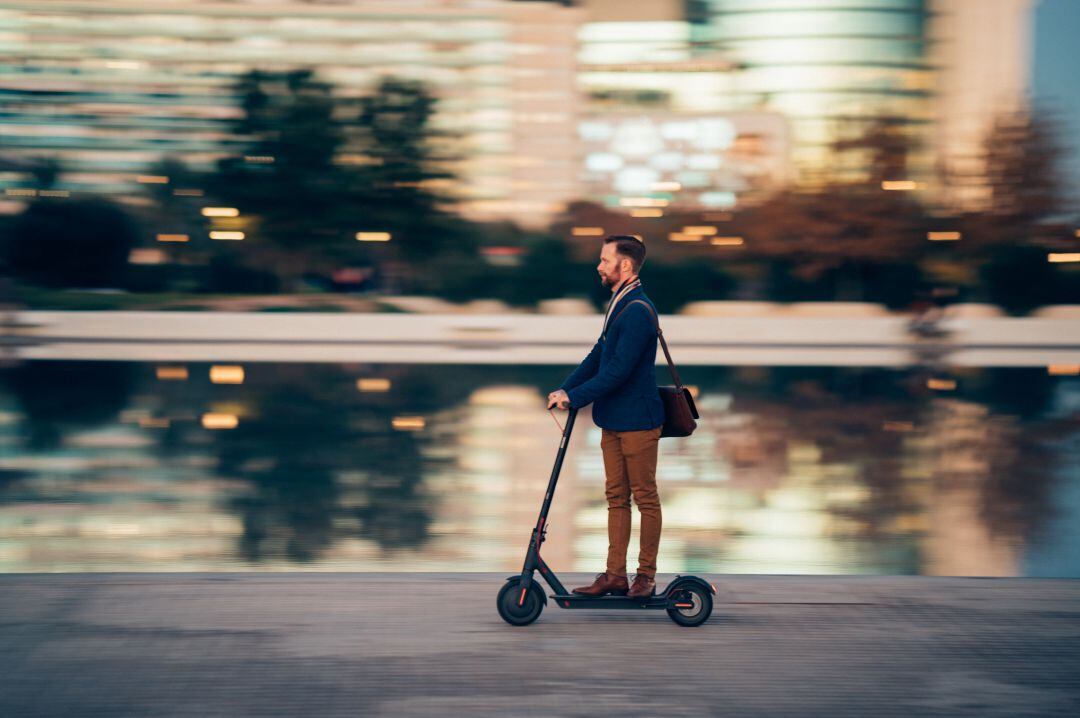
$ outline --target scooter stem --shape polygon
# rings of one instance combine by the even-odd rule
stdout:
[[[561,470],[578,410],[574,408],[570,408],[553,468],[536,528],[541,530],[546,520],[553,497],[554,492]]]
[[[532,582],[532,572],[541,567],[540,548],[545,538],[547,517],[553,498],[554,492],[562,467],[577,414],[577,409],[570,408],[549,482],[537,523],[534,529],[523,567],[519,586],[523,589],[521,596],[524,601],[525,590],[529,588]]]

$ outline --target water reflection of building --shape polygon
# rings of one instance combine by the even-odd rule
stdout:
[[[488,386],[473,393],[466,404],[455,411],[453,436],[455,465],[430,480],[440,499],[439,515],[432,529],[436,545],[445,544],[457,553],[459,567],[483,571],[514,570],[522,561],[538,516],[558,448],[560,432],[543,407],[543,398],[535,389],[519,386]],[[574,517],[578,515],[580,492],[576,459],[588,450],[581,445],[582,430],[589,419],[588,412],[582,412],[562,472],[548,519],[549,530],[542,554],[555,570],[570,570],[574,564]],[[566,413],[558,412],[561,421]]]
[[[153,430],[145,432],[134,425],[118,424],[72,434],[58,448],[27,451],[8,446],[0,468],[22,475],[6,491],[0,506],[0,571],[50,571],[217,570],[229,563],[242,528],[238,519],[221,508],[220,496],[244,491],[242,483],[213,477],[208,470],[215,460],[196,451],[163,464],[154,452]],[[5,414],[15,420],[3,424],[13,432],[21,430],[18,414]]]
[[[994,463],[994,458],[1009,447],[1011,440],[1002,417],[994,417],[985,406],[959,400],[938,399],[933,402],[929,416],[927,447],[932,458],[933,483],[926,507],[927,525],[923,545],[924,558],[923,572],[928,575],[955,575],[1012,576],[1017,574],[1022,547],[1016,537],[1000,531],[987,521],[984,498],[995,471],[1007,468]]]
[[[14,158],[57,156],[64,170],[57,190],[132,195],[158,160],[172,155],[203,171],[240,146],[227,124],[239,115],[233,83],[250,69],[279,70],[314,68],[345,99],[368,94],[382,75],[425,80],[440,99],[434,125],[447,137],[445,151],[462,180],[450,189],[460,197],[464,213],[482,218],[509,217],[528,223],[542,221],[576,195],[574,42],[580,10],[551,3],[514,3],[489,0],[399,0],[395,2],[164,0],[115,0],[58,2],[30,0],[3,4],[0,16],[5,31],[3,51],[7,71],[0,80],[0,97],[8,111],[3,121],[5,153]],[[0,173],[0,187],[27,187],[27,176],[17,172]]]
[[[231,437],[202,428],[192,408],[221,397],[222,386],[185,381],[155,381],[147,370],[128,403],[75,424],[64,423],[55,444],[34,447],[27,442],[33,420],[0,383],[0,571],[136,570],[518,570],[556,454],[560,431],[546,414],[538,388],[515,380],[486,385],[466,371],[472,389],[467,402],[437,403],[410,442],[374,441],[337,452],[336,422],[351,415],[336,409],[356,404],[337,368],[289,365],[251,371],[244,385],[227,387],[244,424],[255,416],[238,410],[242,402],[274,416],[275,431],[238,434],[244,445],[228,476],[220,461]],[[898,399],[889,382],[865,381],[866,394],[836,394],[837,370],[808,372],[796,382],[770,384],[767,370],[731,372],[736,390],[704,387],[697,401],[703,416],[694,437],[661,441],[658,478],[665,517],[659,561],[661,573],[679,572],[1011,575],[1028,570],[1020,556],[1036,537],[1041,570],[1070,571],[1074,532],[1059,526],[1043,534],[1052,517],[1040,488],[1075,489],[1075,432],[1067,425],[1069,445],[1045,442],[1046,426],[967,399]],[[545,556],[560,571],[599,571],[604,565],[608,534],[600,431],[582,411],[551,513]],[[331,420],[316,425],[327,441],[282,440],[283,406],[249,394],[285,388]],[[396,408],[382,413],[359,411],[340,436],[377,438],[398,410],[416,400],[394,376],[393,390],[376,396]],[[314,474],[304,468],[314,444],[331,480],[313,495],[258,478],[277,461],[296,472],[280,478],[293,487],[309,486]],[[414,502],[424,503],[424,531],[421,542],[387,541],[364,522],[371,519],[393,535],[412,535]],[[1067,423],[1076,414],[1077,394],[1058,390],[1058,418]],[[311,562],[290,561],[287,545],[296,539],[315,548]],[[261,543],[257,559],[246,562],[240,548],[253,527]],[[263,499],[254,528],[238,503]],[[635,510],[628,569],[635,570],[639,518]],[[405,495],[396,490],[404,470],[421,478]],[[423,462],[399,461],[414,437]],[[436,374],[438,382],[459,380],[453,368]],[[1074,483],[1055,484],[1044,463]],[[64,391],[62,384],[41,384],[43,391]],[[431,377],[427,367],[401,369]],[[1057,388],[1073,379],[1052,377]]]
[[[725,488],[727,507],[720,517],[727,533],[714,558],[719,570],[742,573],[917,573],[919,569],[910,520],[903,515],[894,518],[878,503],[869,474],[873,469],[862,455],[824,451],[821,437],[829,435],[831,423],[842,420],[842,412],[816,412],[809,418],[799,418],[800,410],[787,411],[763,402],[740,402],[729,395],[716,409],[714,456],[728,465],[729,476]],[[864,427],[875,432],[877,425]]]

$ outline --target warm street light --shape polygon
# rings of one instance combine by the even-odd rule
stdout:
[[[931,241],[953,241],[960,240],[962,236],[960,232],[956,231],[932,231],[927,233],[927,239]]]
[[[401,417],[395,417],[392,421],[392,425],[395,430],[404,431],[414,431],[423,429],[426,423],[424,418],[419,416],[403,416]]]
[[[235,217],[239,216],[239,211],[237,208],[225,207],[206,207],[201,210],[202,215],[208,217]]]
[[[386,242],[391,240],[392,235],[387,232],[357,232],[355,236],[356,240],[368,242]]]
[[[211,231],[209,237],[214,240],[242,240],[246,238],[244,232],[238,231]]]
[[[1080,252],[1076,253],[1048,253],[1048,261],[1051,263],[1071,263],[1080,262]]]

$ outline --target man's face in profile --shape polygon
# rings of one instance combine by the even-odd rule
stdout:
[[[613,242],[602,246],[600,256],[600,260],[597,268],[602,285],[609,288],[614,286],[624,278],[621,268],[623,262],[626,258],[617,254],[616,248],[616,244]]]

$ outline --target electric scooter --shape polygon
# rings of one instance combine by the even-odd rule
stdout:
[[[605,596],[595,597],[573,594],[566,589],[540,555],[540,548],[546,537],[546,521],[578,410],[571,408],[563,432],[559,448],[537,524],[533,530],[521,575],[510,576],[498,592],[497,605],[499,615],[512,626],[525,626],[536,620],[546,605],[548,598],[534,576],[536,570],[554,592],[550,597],[561,609],[576,609],[665,610],[672,621],[681,626],[694,627],[703,624],[711,614],[716,587],[699,577],[679,575],[661,592],[649,597]]]

